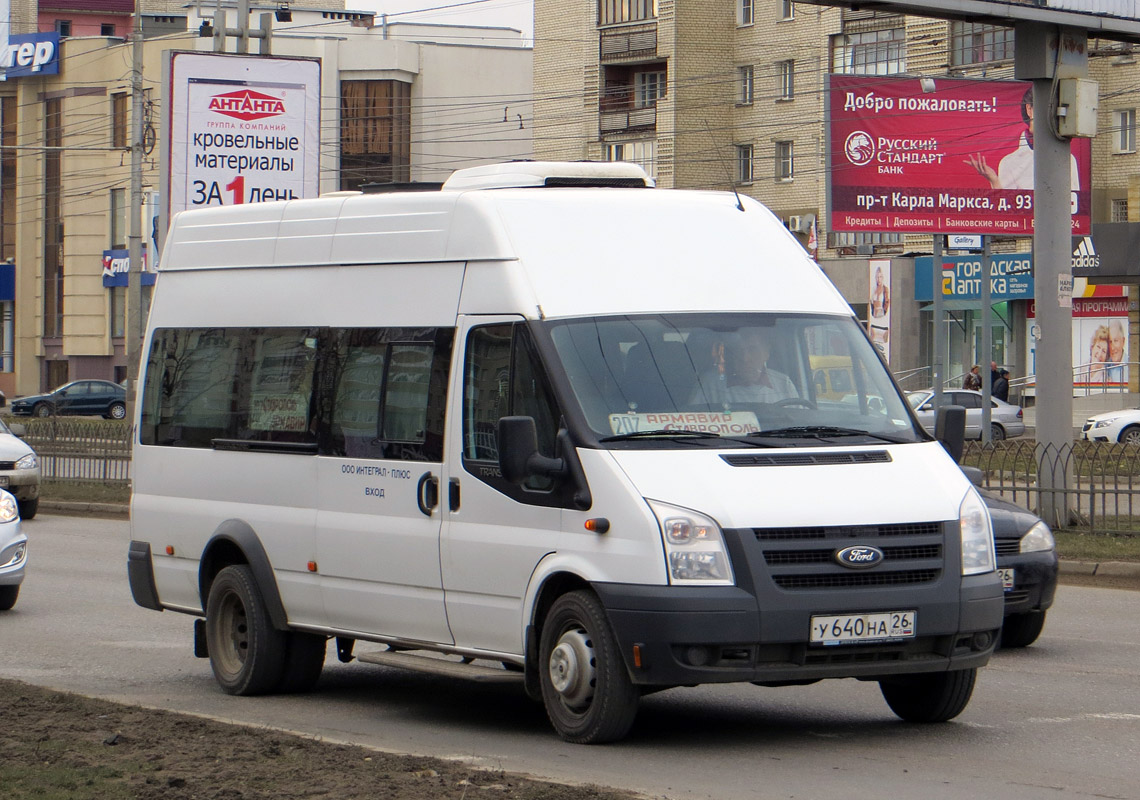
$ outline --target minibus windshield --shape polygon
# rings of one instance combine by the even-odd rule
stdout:
[[[918,441],[923,438],[879,356],[854,318],[805,314],[679,313],[566,320],[548,323],[548,329],[566,377],[590,429],[602,443],[683,442],[686,447],[728,439],[757,446],[791,446]]]

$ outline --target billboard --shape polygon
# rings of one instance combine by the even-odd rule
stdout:
[[[1026,300],[1034,298],[1033,258],[1031,253],[995,254],[991,257],[990,272],[990,299],[993,304],[1015,300]],[[941,268],[937,278],[944,299],[980,301],[982,296],[983,265],[981,256],[942,256]],[[936,281],[933,256],[922,256],[915,259],[915,283],[914,300],[921,302],[932,302]]]
[[[1033,231],[1033,132],[1031,83],[966,79],[830,75],[828,99],[828,202],[830,229],[837,231],[1011,235],[1030,235]],[[1082,235],[1091,229],[1091,141],[1073,138],[1070,156],[1072,233]]]
[[[1092,390],[1127,390],[1129,375],[1129,359],[1128,348],[1130,327],[1128,311],[1129,302],[1125,287],[1105,285],[1091,286],[1078,280],[1072,303],[1072,358],[1074,387],[1082,387]],[[1030,302],[1027,309],[1027,340],[1029,347],[1029,373],[1036,374],[1035,351],[1038,335],[1034,303]]]
[[[60,38],[59,33],[46,33],[7,35],[0,42],[0,80],[41,75],[57,75],[60,71],[59,48]]]
[[[320,99],[320,64],[319,60],[219,54],[173,53],[168,55],[169,124],[163,127],[169,138],[164,144],[167,168],[166,181],[169,215],[193,208],[316,196],[319,191]]]

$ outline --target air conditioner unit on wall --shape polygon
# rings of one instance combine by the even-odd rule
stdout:
[[[807,214],[805,215],[790,215],[787,219],[787,226],[791,231],[799,233],[808,233],[815,218],[813,214]]]

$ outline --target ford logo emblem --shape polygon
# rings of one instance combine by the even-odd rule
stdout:
[[[881,563],[885,557],[883,551],[878,548],[870,546],[852,546],[835,551],[835,559],[839,565],[852,569],[861,569],[873,567]]]

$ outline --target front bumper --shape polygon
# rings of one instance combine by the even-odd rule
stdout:
[[[27,537],[20,533],[18,522],[0,524],[0,585],[6,586],[19,585],[23,582],[27,561]],[[11,526],[12,530],[4,530]]]
[[[1059,561],[1055,551],[1033,553],[998,555],[998,568],[1010,568],[1014,570],[1014,586],[1004,591],[1004,612],[1006,616],[1023,613],[1048,610],[1053,602],[1058,581]]]

